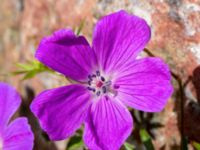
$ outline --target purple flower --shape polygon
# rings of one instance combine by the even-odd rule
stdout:
[[[10,123],[10,120],[12,116],[16,111],[20,105],[21,101],[20,97],[17,93],[12,87],[7,84],[0,82],[0,150],[32,150],[34,137],[27,120],[25,117],[21,117],[16,119]]]
[[[172,87],[170,83],[170,74],[168,66],[159,58],[150,58],[136,59],[136,57],[144,48],[150,38],[150,28],[144,20],[136,16],[130,15],[124,11],[120,11],[104,17],[97,23],[94,31],[92,48],[83,36],[76,36],[71,30],[67,29],[60,30],[56,32],[51,36],[47,37],[42,40],[36,53],[36,58],[49,67],[76,81],[76,83],[71,85],[45,91],[36,97],[31,106],[32,111],[39,119],[41,126],[49,135],[52,140],[61,140],[73,135],[83,122],[85,127],[83,138],[86,145],[92,150],[118,150],[131,132],[133,127],[133,120],[126,106],[149,112],[156,112],[161,111],[172,93]]]

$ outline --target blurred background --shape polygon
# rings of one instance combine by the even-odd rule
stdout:
[[[81,137],[82,130],[78,131],[74,137],[65,141],[54,142],[50,142],[47,135],[41,129],[37,121],[31,113],[28,107],[35,95],[44,90],[57,87],[61,85],[65,85],[69,82],[65,78],[57,74],[44,71],[37,71],[29,73],[31,67],[39,67],[34,62],[34,53],[42,37],[49,35],[57,29],[69,27],[79,32],[85,36],[91,42],[93,29],[95,24],[100,17],[115,11],[122,9],[139,16],[145,19],[151,27],[152,32],[152,36],[151,40],[147,46],[148,49],[140,55],[154,55],[162,58],[170,65],[173,76],[174,94],[163,111],[159,113],[149,114],[131,110],[135,122],[135,129],[127,141],[127,144],[120,148],[129,150],[133,149],[131,145],[134,145],[136,150],[150,149],[163,150],[177,150],[184,147],[191,150],[196,149],[200,149],[200,114],[200,25],[200,0],[0,0],[0,81],[5,81],[17,88],[23,98],[23,103],[19,111],[15,116],[27,116],[35,134],[35,150],[74,150],[85,149],[82,142]],[[153,145],[149,147],[145,142],[149,142]],[[28,71],[23,64],[29,65]],[[27,76],[23,79],[26,74]]]

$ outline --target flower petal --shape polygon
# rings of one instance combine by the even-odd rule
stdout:
[[[27,119],[23,117],[22,117],[13,121],[8,127],[5,131],[3,137],[3,150],[31,150],[33,149],[33,145],[34,137],[29,125]]]
[[[44,38],[41,42],[36,53],[36,58],[43,63],[54,70],[58,71],[66,76],[71,78],[75,80],[82,80],[86,79],[88,75],[94,68],[96,64],[96,58],[94,52],[90,47],[88,43],[84,37],[82,36],[76,36],[71,30],[67,29],[63,29],[56,32],[52,35],[49,37]]]
[[[32,111],[39,120],[42,127],[48,134],[49,135],[51,140],[61,140],[66,138],[70,136],[74,133],[76,129],[80,127],[81,124],[84,120],[87,113],[87,110],[90,104],[90,94],[85,87],[84,87],[80,85],[68,85],[70,86],[66,86],[54,89],[48,90],[43,92],[35,98],[35,99],[31,105],[31,109]]]
[[[118,93],[117,97],[121,100],[126,104],[136,109],[137,109],[149,112],[154,112],[161,111],[165,105],[168,99],[171,95],[173,90],[172,86],[170,83],[170,78],[171,78],[169,69],[168,67],[161,59],[157,58],[147,58],[143,59],[137,60],[128,65],[119,72],[118,73],[118,78],[115,82],[115,84],[119,86]]]
[[[102,97],[100,100],[92,105],[89,113],[87,121],[86,120],[85,125],[84,140],[89,149],[94,150],[118,150],[132,131],[133,123],[132,117],[131,116],[127,108],[119,101],[114,99],[110,99],[109,97]]]
[[[7,125],[9,121],[12,116],[16,111],[20,105],[21,101],[20,97],[14,88],[9,85],[5,83],[0,82],[0,119],[0,136],[1,134]]]
[[[134,58],[135,58],[140,51],[143,50],[150,38],[150,29],[145,20],[133,15],[130,15],[124,11],[120,11],[115,13],[114,13],[104,17],[98,22],[94,31],[93,42],[93,50],[94,48],[96,54],[99,61],[99,66],[106,72],[110,72],[114,70],[119,69]]]

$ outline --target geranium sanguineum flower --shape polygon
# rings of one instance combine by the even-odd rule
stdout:
[[[76,83],[69,85],[45,91],[36,97],[31,106],[32,111],[39,119],[41,126],[48,134],[52,140],[61,140],[73,135],[76,130],[84,123],[84,132],[83,139],[88,148],[92,150],[117,150],[131,133],[133,126],[133,120],[126,106],[136,109],[149,112],[157,112],[162,110],[166,103],[172,92],[172,87],[170,83],[170,74],[168,66],[159,58],[148,58],[136,59],[137,54],[142,51],[150,38],[150,28],[144,20],[134,15],[130,15],[124,11],[120,11],[104,17],[97,23],[94,31],[92,48],[83,36],[77,36],[69,29],[65,29],[55,32],[52,36],[44,38],[41,42],[36,53],[36,58],[49,67],[76,81]]]
[[[16,91],[9,85],[5,83],[0,82],[0,150],[32,150],[34,137],[27,120],[25,117],[21,117],[16,119],[15,120],[10,122],[10,120],[12,116],[16,111],[20,105],[21,101],[20,97]]]

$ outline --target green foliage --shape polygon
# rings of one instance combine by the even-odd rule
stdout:
[[[183,144],[182,147],[183,145],[182,149],[184,150],[188,150],[188,140],[185,136],[182,141],[183,143]]]
[[[200,150],[200,143],[194,142],[192,142],[193,147],[194,145],[195,150]]]
[[[76,34],[76,35],[80,35],[81,32],[84,26],[85,22],[85,20],[82,20],[79,25],[78,27],[73,29]]]
[[[76,135],[74,136],[69,139],[69,144],[68,142],[66,150],[76,150],[83,146],[84,144],[82,140],[82,137],[80,135]]]
[[[144,129],[140,129],[140,137],[143,143],[147,150],[154,150],[154,147],[150,136],[146,130]]]
[[[128,150],[134,150],[135,147],[132,145],[126,142],[124,144],[125,149]]]
[[[53,72],[53,71],[39,62],[34,60],[35,61],[30,61],[25,64],[19,63],[17,65],[18,69],[19,68],[18,70],[13,72],[12,74],[15,75],[19,75],[23,74],[23,80],[32,78],[37,74],[39,73],[48,71],[49,72]]]
[[[70,138],[66,148],[66,150],[76,150],[84,146],[84,141],[83,143],[82,136],[83,132],[82,129],[78,129],[80,130],[77,130],[76,134],[72,137]]]

